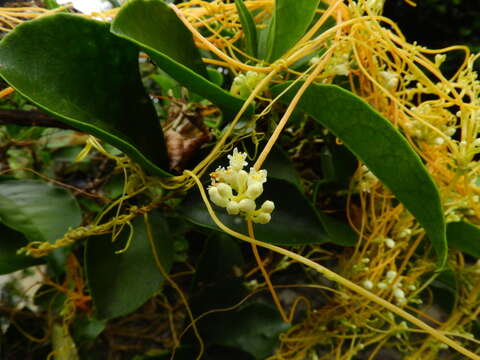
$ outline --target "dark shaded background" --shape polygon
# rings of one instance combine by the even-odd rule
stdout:
[[[416,41],[421,45],[433,48],[445,47],[454,44],[465,44],[470,46],[473,51],[480,51],[480,0],[416,0],[417,6],[413,7],[409,5],[403,0],[386,0],[384,12],[385,16],[390,18],[397,22],[407,38],[410,42]]]

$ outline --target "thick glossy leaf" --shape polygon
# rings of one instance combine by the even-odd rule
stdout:
[[[96,309],[98,319],[109,319],[130,313],[142,305],[159,290],[164,280],[159,269],[156,264],[147,234],[147,226],[143,217],[139,217],[133,220],[133,235],[130,246],[125,252],[117,254],[114,252],[125,248],[130,232],[129,228],[125,226],[120,235],[112,245],[111,236],[92,237],[88,240],[85,260],[88,283]],[[168,273],[173,261],[173,247],[167,223],[159,213],[155,212],[149,214],[149,224],[154,240],[156,251],[164,268]]]
[[[214,344],[227,346],[240,349],[252,355],[256,359],[261,360],[265,359],[272,354],[278,343],[278,338],[281,332],[286,331],[290,326],[290,324],[283,322],[275,308],[262,303],[252,303],[238,310],[217,314],[209,320],[209,316],[205,317],[200,326],[202,337],[208,344]]]
[[[437,188],[417,154],[411,148],[405,139],[391,123],[360,98],[345,90],[333,85],[311,85],[302,96],[297,108],[307,113],[337,136],[353,154],[366,164],[369,169],[386,185],[423,226],[427,232],[437,254],[440,267],[445,264],[447,253],[447,247],[444,217]],[[289,104],[301,84],[297,84],[282,97],[280,102]],[[271,90],[276,96],[290,84],[277,85]]]
[[[272,62],[278,59],[298,42],[305,33],[312,21],[320,0],[275,0],[275,11],[270,24],[267,42],[267,51],[266,60]]]
[[[471,224],[464,221],[454,222],[447,224],[447,235],[448,245],[452,247],[460,250],[465,253],[478,258],[480,257],[480,227]]]
[[[338,245],[345,246],[352,246],[357,242],[358,236],[354,231],[348,224],[330,216],[318,211],[318,215],[321,222],[324,228],[330,239],[329,241]]]
[[[161,0],[134,0],[124,5],[116,16],[112,24],[111,31],[116,35],[137,44],[152,57],[159,67],[176,80],[196,93],[205,97],[220,107],[228,119],[233,117],[243,104],[242,100],[233,96],[207,79],[207,72],[203,64],[198,50],[195,46],[190,32],[176,15],[174,11]]]
[[[326,242],[330,240],[327,236],[314,210],[308,201],[294,185],[286,181],[270,178],[264,187],[264,192],[257,203],[261,203],[263,198],[274,201],[276,209],[273,213],[271,222],[264,225],[256,225],[254,230],[257,239],[268,243],[283,245],[297,245]],[[201,226],[219,230],[210,217],[200,196],[198,191],[192,191],[179,208],[189,220]],[[215,207],[217,215],[225,225],[241,233],[246,233],[246,224],[242,217],[228,215],[223,208]]]
[[[92,134],[112,144],[153,173],[164,176],[170,175],[160,168],[167,166],[167,158],[163,135],[153,106],[143,88],[138,69],[138,49],[129,42],[112,35],[107,24],[70,14],[57,14],[26,22],[18,26],[0,42],[0,75],[13,87],[32,102],[76,129]]]
[[[195,317],[213,309],[223,308],[227,308],[239,303],[248,293],[243,283],[243,278],[238,275],[238,270],[242,268],[244,264],[244,260],[241,248],[236,240],[225,234],[213,232],[208,240],[196,267],[196,271],[190,291],[192,295],[190,301],[192,311]]]
[[[257,56],[257,48],[258,44],[257,37],[257,30],[253,18],[251,14],[243,2],[243,0],[235,0],[235,3],[245,37],[245,45],[247,53],[255,57]]]
[[[275,146],[272,150],[269,155],[266,159],[263,168],[268,171],[268,177],[274,178],[287,181],[296,186],[300,192],[304,192],[303,186],[301,182],[301,179],[290,158],[286,152],[279,146]]]
[[[208,240],[196,267],[195,277],[192,282],[192,290],[220,280],[235,277],[235,269],[241,268],[244,264],[244,258],[240,247],[237,241],[228,235],[219,233],[212,233]]]
[[[343,146],[335,144],[335,142],[329,141],[321,148],[320,157],[320,164],[323,176],[322,182],[328,184],[334,183],[337,184],[337,188],[347,189],[349,185],[351,178],[358,166],[358,161],[352,153]]]
[[[0,275],[6,274],[29,267],[29,266],[36,265],[43,263],[44,261],[26,256],[17,254],[17,250],[26,245],[28,241],[26,239],[22,234],[5,226],[0,223]]]
[[[304,192],[300,177],[287,154],[281,147],[275,146],[267,158],[264,164],[264,168],[268,170],[268,174],[269,178],[273,178],[281,180],[287,181],[296,186],[298,190],[302,193]],[[345,223],[321,212],[322,211],[317,211],[318,217],[329,238],[329,241],[341,246],[350,246],[354,245],[357,239],[357,236],[353,229]]]
[[[62,188],[48,184],[42,181],[30,180],[8,180],[4,181],[0,181],[0,221],[7,226],[22,233],[31,241],[43,241],[54,242],[65,234],[69,228],[79,226],[81,222],[81,214],[80,209],[74,197],[66,190]]]
[[[457,296],[459,293],[459,286],[456,272],[449,268],[447,268],[439,274],[432,283],[430,288],[433,294],[435,303],[439,305],[450,315],[455,308],[455,305],[457,301]]]

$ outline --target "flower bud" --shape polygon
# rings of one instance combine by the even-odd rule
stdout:
[[[236,173],[235,178],[233,183],[236,187],[236,188],[239,193],[244,192],[246,187],[248,178],[248,174],[245,170],[241,170]]]
[[[271,215],[267,213],[261,212],[263,213],[258,214],[257,216],[253,218],[253,222],[261,224],[267,224],[271,219]]]
[[[246,190],[246,195],[250,198],[254,200],[259,196],[261,195],[263,191],[263,187],[262,184],[257,182],[258,183],[251,183],[248,187],[247,192]]]
[[[226,207],[228,203],[228,199],[225,198],[221,196],[217,187],[215,186],[210,186],[208,189],[209,196],[212,202],[216,205],[222,207]]]
[[[264,202],[261,207],[261,210],[265,213],[271,214],[275,208],[274,202],[269,200],[268,200]]]
[[[397,299],[401,299],[405,298],[405,294],[403,290],[398,288],[393,291],[393,294]]]
[[[228,213],[228,214],[232,215],[236,215],[238,214],[240,210],[239,203],[235,201],[230,201],[227,206],[226,209]]]
[[[239,208],[242,212],[249,213],[255,210],[256,206],[255,201],[251,199],[244,199],[239,202]]]
[[[216,186],[221,197],[229,199],[233,196],[232,192],[232,188],[228,185],[224,183],[220,183],[216,185]]]
[[[389,248],[394,248],[396,245],[395,241],[393,239],[389,238],[388,238],[386,239],[385,240],[385,245]]]

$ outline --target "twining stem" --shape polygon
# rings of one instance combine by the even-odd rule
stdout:
[[[224,225],[217,217],[209,201],[202,184],[197,176],[187,169],[185,173],[193,178],[197,185],[208,212],[210,216],[217,226],[226,233],[236,238],[261,247],[271,250],[287,257],[313,269],[327,278],[375,303],[410,322],[436,339],[446,344],[468,358],[475,360],[480,360],[480,356],[475,354],[454,341],[409,313],[380,297],[323,266],[307,258],[286,249],[270,244],[262,242],[233,230]]]
[[[270,82],[272,78],[276,75],[278,70],[272,70],[266,77],[261,80],[249,96],[233,120],[230,124],[227,130],[220,140],[216,144],[215,146],[206,158],[201,161],[194,169],[193,172],[197,174],[201,170],[209,163],[218,152],[225,143],[227,139],[230,135],[234,128],[236,124],[254,100],[256,96],[260,94],[263,90]]]
[[[274,302],[284,322],[290,322],[280,301],[272,284],[269,276],[263,264],[258,251],[257,244],[251,243],[252,250],[261,272],[264,278],[268,288],[272,296]],[[247,224],[249,236],[253,239],[255,238],[253,229],[253,225],[251,220],[247,220]]]
[[[7,96],[15,91],[12,87],[8,87],[0,91],[0,98],[2,98],[6,96]]]
[[[332,46],[325,54],[322,60],[317,64],[315,68],[310,75],[309,75],[295,95],[274,131],[258,158],[253,167],[257,170],[259,170],[269,153],[275,144],[283,129],[299,102],[301,97],[310,85],[324,68],[324,64],[328,61],[335,47]]]

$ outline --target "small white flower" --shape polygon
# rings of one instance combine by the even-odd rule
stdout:
[[[453,136],[456,132],[456,128],[455,127],[452,127],[448,128],[444,131],[445,135],[449,136],[449,137]]]
[[[231,186],[228,185],[224,183],[220,183],[216,185],[216,186],[221,197],[229,199],[230,198],[233,196]]]
[[[433,141],[435,145],[440,145],[444,144],[445,140],[444,138],[440,137],[436,137]]]
[[[398,83],[398,74],[386,71],[380,71],[379,74],[381,77],[385,86],[389,89],[392,89],[396,87]]]
[[[230,201],[226,207],[228,214],[232,215],[236,215],[239,214],[240,210],[239,203],[235,201]]]
[[[337,75],[348,76],[350,71],[348,63],[342,63],[334,66],[333,67],[333,73]]]
[[[267,213],[263,213],[263,212],[259,214],[252,219],[253,222],[261,224],[267,224],[271,219],[271,215]]]
[[[381,282],[377,284],[377,286],[379,289],[383,289],[382,290],[387,288],[388,286],[385,282]]]
[[[232,155],[227,156],[230,161],[230,166],[232,170],[236,170],[237,171],[241,170],[245,166],[249,164],[245,161],[247,155],[244,153],[239,152],[237,148],[235,148]]]
[[[273,202],[269,200],[268,200],[264,202],[261,207],[261,210],[265,213],[271,214],[275,208],[275,206]]]
[[[373,288],[374,286],[373,282],[369,280],[364,280],[362,284],[364,288],[365,288],[369,290]]]
[[[250,185],[254,183],[258,183],[262,184],[266,182],[267,176],[267,171],[265,170],[260,170],[258,171],[253,168],[250,168],[250,171],[248,175],[248,185]]]
[[[388,271],[386,275],[387,280],[391,281],[397,276],[397,272],[390,270],[392,271]]]
[[[412,233],[411,229],[407,229],[409,228],[405,229],[399,232],[398,235],[399,238],[403,238],[408,236],[412,234]]]
[[[257,182],[255,183],[251,183],[248,187],[246,193],[246,195],[250,198],[254,200],[259,197],[262,193],[263,192],[263,188],[262,183]]]
[[[222,207],[226,207],[229,201],[229,200],[221,196],[216,186],[211,186],[208,188],[208,192],[211,200],[215,205]]]
[[[393,294],[397,299],[403,299],[405,298],[405,294],[403,290],[399,288],[395,288],[397,289],[394,289]]]
[[[256,206],[254,200],[250,199],[244,199],[239,202],[239,207],[240,211],[247,213],[254,211]]]
[[[396,244],[394,240],[390,238],[386,238],[388,239],[385,239],[385,245],[389,248],[394,248]]]

